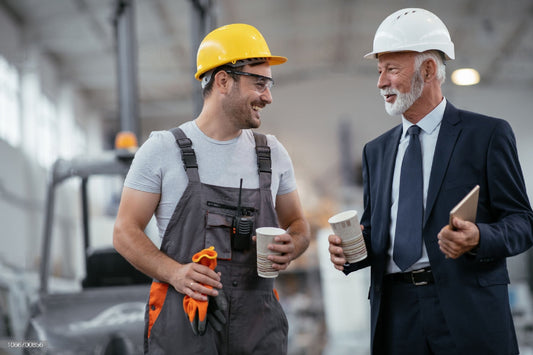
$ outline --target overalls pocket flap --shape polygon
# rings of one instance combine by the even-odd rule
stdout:
[[[214,246],[218,255],[218,259],[222,259],[231,260],[231,239],[232,217],[210,212],[208,212],[206,218],[206,226],[205,247]]]
[[[207,216],[207,226],[210,227],[217,227],[222,226],[231,227],[232,225],[232,218],[230,217],[214,213],[208,213]]]

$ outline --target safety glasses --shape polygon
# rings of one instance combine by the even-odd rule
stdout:
[[[226,73],[231,74],[246,76],[255,78],[257,80],[254,84],[256,88],[257,91],[261,93],[264,92],[268,87],[269,91],[273,86],[274,82],[273,78],[252,73],[232,70],[227,69],[229,70],[225,70]]]

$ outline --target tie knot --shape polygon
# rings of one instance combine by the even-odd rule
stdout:
[[[410,135],[419,135],[421,129],[420,127],[416,125],[412,125],[412,126],[408,128],[407,133]]]

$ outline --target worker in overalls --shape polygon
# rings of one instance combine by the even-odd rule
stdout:
[[[130,262],[153,279],[146,311],[145,340],[145,354],[285,354],[287,350],[288,323],[274,290],[273,278],[258,277],[256,265],[255,229],[264,226],[280,227],[286,230],[270,248],[282,255],[268,257],[276,270],[285,270],[291,261],[303,253],[309,244],[310,231],[299,200],[292,163],[286,150],[274,136],[259,134],[250,130],[260,126],[262,109],[272,102],[271,89],[273,82],[270,66],[284,63],[286,58],[272,55],[263,36],[256,28],[245,24],[232,24],[215,29],[205,37],[198,50],[196,79],[202,82],[204,104],[199,117],[169,131],[153,132],[137,153],[126,179],[114,231],[114,247]],[[154,213],[162,241],[159,249],[143,231]]]

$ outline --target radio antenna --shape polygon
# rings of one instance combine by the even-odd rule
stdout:
[[[239,215],[241,212],[241,198],[242,188],[243,180],[241,177],[240,182],[239,193],[238,198],[238,202],[237,211]]]

